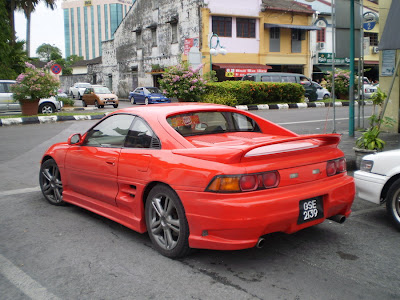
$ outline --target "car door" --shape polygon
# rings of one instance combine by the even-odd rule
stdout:
[[[4,82],[0,82],[0,111],[20,111],[20,106],[18,101],[14,101],[13,96],[13,94],[10,89],[10,86],[16,82],[10,81],[2,81]]]
[[[67,178],[68,189],[83,201],[102,202],[102,203],[115,206],[115,199],[118,192],[118,184],[117,180],[119,157],[134,116],[126,114],[116,114],[105,119],[89,130],[85,136],[84,142],[80,145],[73,145],[68,149],[65,160],[65,171]]]
[[[137,88],[134,93],[134,98],[136,103],[144,103],[144,92],[143,88]]]

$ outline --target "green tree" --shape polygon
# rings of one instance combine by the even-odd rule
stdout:
[[[12,29],[10,25],[6,3],[0,0],[0,79],[15,79],[17,75],[23,72],[25,68],[24,63],[27,59],[25,51],[23,50],[24,42],[20,41],[16,42],[12,40]]]
[[[62,53],[60,49],[58,47],[45,43],[41,44],[36,50],[36,53],[41,60],[47,62],[49,62],[53,58],[57,59],[62,57],[61,54]]]

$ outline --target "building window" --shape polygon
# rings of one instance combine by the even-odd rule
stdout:
[[[221,17],[213,16],[212,19],[212,32],[218,35],[219,36],[227,37],[231,37],[232,35],[232,18],[230,17]]]
[[[325,42],[326,30],[326,28],[320,27],[320,30],[317,30],[317,42]]]
[[[237,18],[236,21],[237,37],[248,38],[255,38],[255,32],[256,20],[254,19],[241,18]]]
[[[89,58],[89,36],[88,19],[88,7],[84,7],[84,27],[85,45],[85,55],[84,59],[88,60]]]
[[[108,40],[109,38],[109,30],[108,13],[108,5],[106,4],[104,4],[104,15],[105,31],[105,40]]]
[[[369,37],[370,39],[370,46],[378,46],[379,42],[378,37],[378,33],[366,32],[364,32],[364,37]]]
[[[270,31],[270,47],[269,51],[272,52],[280,52],[280,28],[278,27],[274,27],[269,29]]]
[[[178,25],[177,23],[173,23],[171,24],[172,38],[172,43],[177,43],[178,41]]]
[[[305,39],[305,31],[300,29],[292,29],[291,34],[291,47],[292,53],[301,53],[302,49],[301,48],[301,41]]]
[[[98,42],[99,52],[99,56],[102,56],[102,45],[101,47],[102,40],[101,23],[101,6],[99,5],[97,5],[97,10],[98,28]]]
[[[81,20],[80,7],[78,7],[77,9],[77,13],[78,29],[78,36],[79,56],[83,56],[82,53],[82,43],[81,24]]]
[[[96,56],[95,37],[95,30],[94,13],[94,6],[91,6],[91,12],[90,10],[91,16],[91,30],[92,48],[92,58],[95,58]]]
[[[69,11],[68,9],[64,9],[64,26],[65,44],[65,49],[66,57],[69,57],[71,54],[70,41],[70,37],[69,18]]]
[[[154,47],[158,46],[157,45],[157,32],[156,28],[152,29],[151,29],[152,45]]]
[[[136,34],[136,44],[137,48],[141,48],[142,46],[142,38],[141,31],[137,31]]]
[[[75,32],[74,15],[74,9],[72,8],[70,8],[71,26],[71,37],[72,43],[71,54],[76,54],[75,43]],[[66,57],[68,57],[67,55]]]

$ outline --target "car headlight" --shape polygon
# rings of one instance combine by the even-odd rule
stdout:
[[[360,170],[367,172],[371,172],[373,165],[374,162],[370,160],[362,160],[360,166]]]

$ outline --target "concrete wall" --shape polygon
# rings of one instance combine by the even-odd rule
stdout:
[[[199,37],[200,33],[200,17],[199,5],[203,1],[191,0],[172,1],[168,0],[137,0],[121,23],[115,33],[113,41],[102,42],[103,48],[102,62],[103,64],[102,77],[107,86],[112,90],[116,92],[119,97],[128,97],[129,91],[133,90],[136,86],[153,86],[152,65],[158,64],[164,66],[176,65],[181,58],[183,50],[185,38],[190,38]],[[178,43],[172,43],[171,23],[167,23],[176,16],[179,18],[178,27]],[[151,25],[156,25],[157,41],[157,46],[152,46],[152,32]],[[137,34],[132,31],[141,28],[141,42],[136,40]]]

